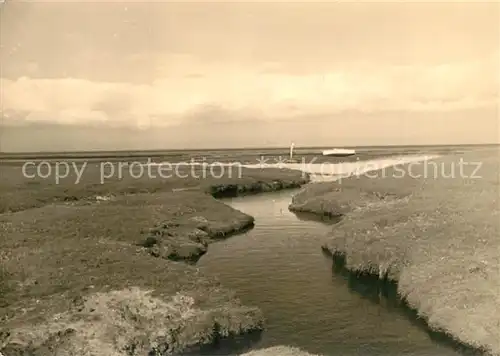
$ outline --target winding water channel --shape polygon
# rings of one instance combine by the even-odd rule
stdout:
[[[279,345],[288,345],[298,347],[307,352],[330,356],[378,355],[447,356],[464,354],[431,334],[402,307],[384,297],[380,298],[371,283],[350,278],[333,272],[331,260],[322,254],[320,246],[324,238],[335,226],[320,221],[300,219],[288,210],[288,206],[297,190],[293,190],[226,200],[229,205],[255,217],[256,227],[246,233],[211,245],[208,252],[199,262],[200,267],[219,278],[224,286],[234,290],[245,304],[259,306],[266,316],[266,329],[254,348],[261,348]]]

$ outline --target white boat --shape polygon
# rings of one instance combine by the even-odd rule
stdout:
[[[336,156],[341,157],[355,155],[356,153],[356,151],[351,149],[328,149],[330,150],[325,150],[322,152],[323,156]]]

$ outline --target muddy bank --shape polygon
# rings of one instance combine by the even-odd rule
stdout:
[[[498,181],[499,171],[498,151],[485,151],[445,157],[436,160],[434,164],[403,166],[406,176],[394,175],[395,169],[385,170],[385,176],[350,178],[337,183],[327,183],[307,187],[294,199],[291,208],[297,210],[342,217],[340,223],[333,227],[330,239],[322,247],[347,269],[358,275],[374,275],[381,279],[397,283],[397,295],[424,320],[431,329],[451,336],[460,343],[494,355],[500,354],[500,268],[499,185]],[[459,171],[461,161],[463,170]]]
[[[257,332],[263,328],[264,320],[260,309],[244,306],[230,291],[223,288],[216,279],[205,276],[196,267],[184,262],[194,262],[204,253],[211,242],[252,227],[254,218],[227,206],[208,194],[214,181],[186,179],[172,182],[146,181],[98,185],[89,182],[90,192],[76,185],[51,186],[42,180],[36,184],[18,182],[20,200],[16,206],[2,196],[2,206],[16,207],[0,214],[0,230],[2,234],[0,300],[0,351],[8,356],[21,355],[155,355],[178,354],[205,344],[213,344],[222,339]],[[300,172],[251,170],[246,178],[225,178],[225,184],[245,187],[259,183],[265,188],[277,181],[305,181]],[[173,188],[195,188],[173,192]],[[70,195],[76,199],[63,199]]]

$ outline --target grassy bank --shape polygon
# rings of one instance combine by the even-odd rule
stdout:
[[[24,178],[19,166],[3,166],[0,190],[1,271],[0,278],[0,351],[6,355],[93,355],[167,355],[195,349],[200,345],[216,343],[220,339],[262,330],[263,318],[260,310],[242,305],[232,293],[185,261],[195,262],[206,250],[209,243],[252,227],[254,218],[229,207],[213,197],[252,193],[301,185],[308,180],[299,172],[280,170],[243,170],[241,176],[227,172],[221,179],[205,176],[198,170],[196,176],[191,176],[187,166],[182,178],[154,179],[150,177],[111,177],[101,185],[99,167],[87,168],[76,185],[74,176],[68,176],[56,185],[53,179]]]
[[[170,192],[174,190],[191,190],[207,192],[217,197],[224,197],[256,193],[300,186],[308,181],[308,177],[297,171],[276,168],[268,169],[253,169],[238,167],[223,167],[203,168],[199,166],[172,168],[166,167],[162,172],[158,167],[144,168],[137,166],[119,166],[120,163],[111,164],[71,162],[68,167],[52,165],[50,170],[42,166],[39,173],[34,165],[23,171],[22,165],[0,165],[0,213],[11,212],[37,207],[56,202],[72,202],[86,200],[93,200],[97,197],[122,196],[132,194]]]
[[[397,283],[398,295],[425,320],[431,329],[444,332],[462,343],[495,355],[500,355],[500,296],[499,151],[485,151],[444,157],[433,162],[396,167],[369,177],[354,177],[337,182],[309,186],[293,200],[292,209],[325,215],[342,217],[340,223],[334,226],[331,237],[322,248],[352,272],[361,275],[371,274]]]

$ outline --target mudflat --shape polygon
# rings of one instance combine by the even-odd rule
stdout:
[[[447,334],[463,344],[492,355],[500,355],[500,247],[500,183],[500,157],[497,149],[445,156],[428,162],[397,166],[357,177],[352,177],[335,182],[308,185],[294,198],[290,208],[295,211],[308,212],[340,219],[323,245],[323,250],[333,257],[335,268],[341,268],[358,275],[376,275],[383,281],[396,283],[398,295],[425,320],[430,328]]]
[[[223,176],[215,178],[202,172],[202,167],[197,167],[195,176],[189,166],[183,174],[168,178],[110,176],[104,183],[97,165],[88,165],[76,184],[74,174],[57,181],[23,173],[20,165],[1,166],[0,205],[1,256],[0,263],[0,352],[6,355],[93,355],[165,355],[191,351],[240,334],[248,335],[263,329],[264,319],[259,309],[242,305],[233,293],[199,271],[194,264],[206,251],[210,243],[253,227],[253,217],[233,209],[214,198],[297,187],[309,180],[302,172],[279,169],[244,169],[238,173],[227,168]]]

